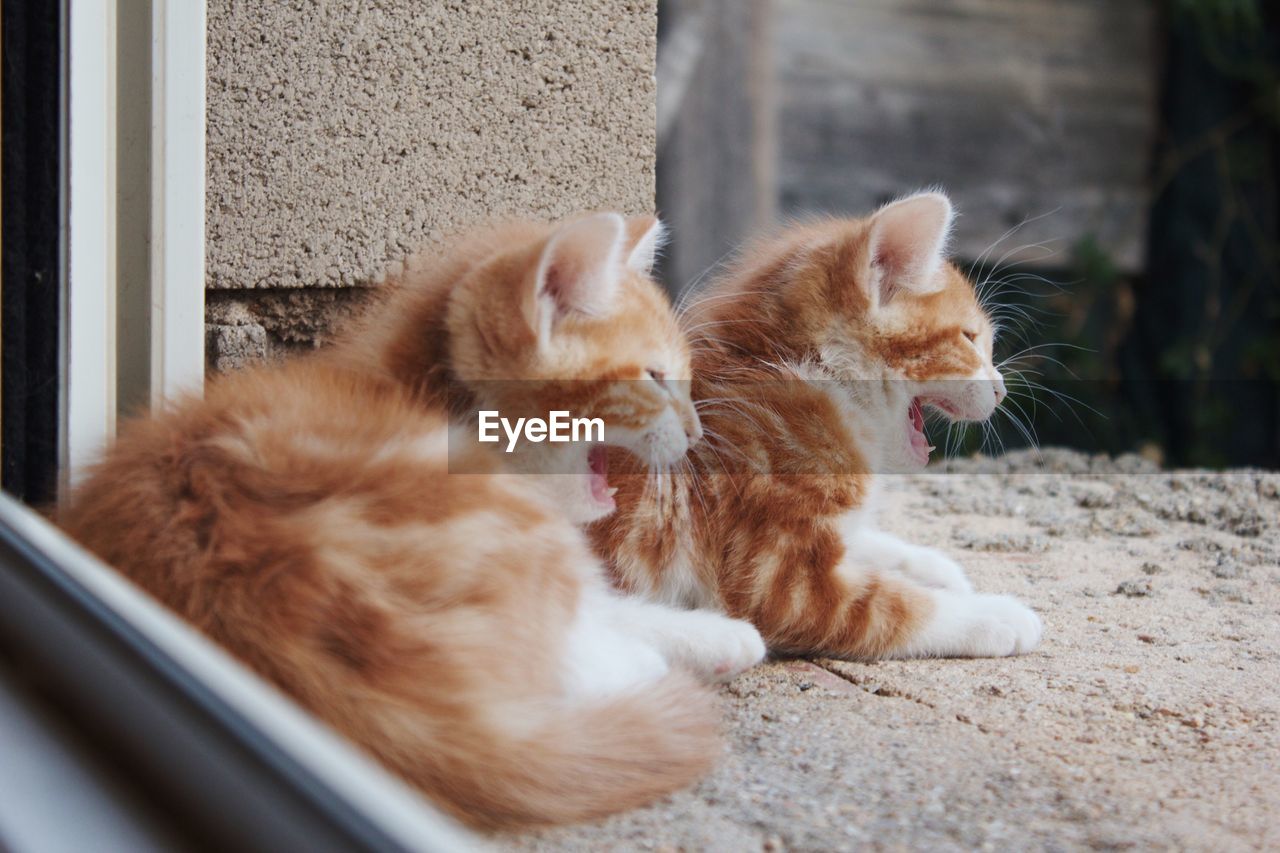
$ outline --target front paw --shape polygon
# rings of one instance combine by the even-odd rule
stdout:
[[[761,661],[766,653],[765,645],[757,629],[747,622],[704,611],[694,611],[687,614],[683,641],[674,650],[677,661],[707,681],[727,681]]]
[[[968,623],[957,652],[966,656],[979,657],[999,657],[1024,654],[1036,648],[1040,642],[1043,629],[1041,620],[1031,609],[1013,597],[1002,595],[974,595],[968,598]]]
[[[925,547],[913,547],[898,568],[902,574],[924,586],[961,593],[971,593],[973,588],[960,565],[941,551]]]
[[[1007,595],[960,594],[939,590],[931,593],[934,603],[933,612],[920,630],[898,654],[904,657],[1001,657],[1029,653],[1039,644],[1043,629],[1040,618],[1027,606]]]

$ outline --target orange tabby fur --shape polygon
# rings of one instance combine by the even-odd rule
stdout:
[[[587,627],[635,657],[608,661],[604,676],[636,671],[623,686],[599,687],[576,642],[589,608],[616,607],[648,636],[684,641],[662,609],[643,610],[609,595],[597,560],[564,506],[599,512],[581,493],[587,474],[545,481],[508,472],[498,454],[476,445],[447,423],[441,399],[427,391],[433,371],[529,380],[510,387],[555,389],[557,380],[577,380],[593,388],[587,407],[606,399],[610,415],[646,429],[656,417],[646,383],[610,382],[655,358],[688,375],[687,352],[665,301],[644,272],[657,225],[605,214],[558,226],[515,224],[465,237],[456,251],[406,274],[386,304],[334,353],[220,377],[209,384],[204,398],[183,400],[164,414],[131,422],[58,519],[67,531],[283,690],[467,822],[486,827],[577,821],[632,807],[690,783],[709,768],[718,751],[712,696],[648,646],[599,626]],[[693,626],[718,645],[706,669],[721,677],[755,661],[763,651],[749,627],[721,620]],[[686,398],[667,400],[674,419],[692,433],[697,420]],[[449,475],[450,465],[465,465],[467,475]]]
[[[973,594],[960,568],[935,550],[909,545],[870,528],[877,473],[922,465],[904,430],[914,399],[960,420],[986,418],[1005,392],[991,360],[993,328],[965,276],[941,258],[952,211],[945,197],[929,193],[899,202],[866,219],[833,219],[792,228],[756,246],[706,290],[687,317],[695,349],[693,391],[708,438],[668,488],[655,488],[652,477],[620,477],[619,512],[597,524],[592,533],[620,585],[658,600],[714,609],[751,621],[776,651],[862,659],[894,656],[1011,654],[1028,650],[1039,640],[1039,619],[1011,598]]]

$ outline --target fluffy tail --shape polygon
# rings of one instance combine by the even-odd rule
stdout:
[[[566,823],[593,819],[638,806],[692,784],[710,770],[721,751],[714,697],[687,675],[673,672],[649,688],[554,713],[541,712],[538,719],[521,719],[475,731],[471,737],[451,737],[427,746],[430,756],[382,756],[400,771],[468,824],[491,829]]]

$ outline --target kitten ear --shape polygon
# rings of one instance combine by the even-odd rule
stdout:
[[[668,234],[665,224],[655,216],[638,216],[627,219],[627,230],[631,248],[626,265],[632,270],[646,276],[651,274],[658,252],[667,244]]]
[[[526,302],[526,312],[530,325],[542,341],[547,340],[555,321],[572,312],[596,315],[606,313],[617,291],[624,248],[627,244],[626,224],[618,213],[595,214],[564,225],[551,235],[540,256],[532,290]]]
[[[867,277],[869,293],[875,305],[886,305],[898,290],[924,294],[940,289],[941,283],[935,274],[943,263],[946,245],[954,218],[952,206],[948,198],[938,191],[917,194],[886,205],[874,214],[870,227]]]

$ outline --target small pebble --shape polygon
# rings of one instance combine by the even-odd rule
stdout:
[[[1246,593],[1235,587],[1223,584],[1215,587],[1212,591],[1210,596],[1211,600],[1245,604],[1253,604],[1252,600]]]
[[[1215,565],[1211,567],[1211,572],[1215,577],[1223,579],[1235,579],[1243,576],[1243,571],[1238,563],[1228,555],[1219,553]]]
[[[1123,595],[1127,597],[1146,597],[1153,594],[1153,588],[1151,582],[1147,580],[1126,580],[1118,585],[1112,594],[1119,595]]]

